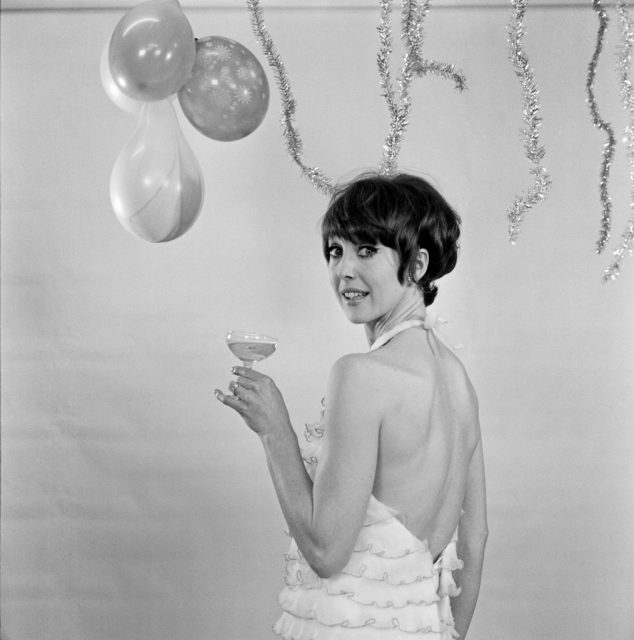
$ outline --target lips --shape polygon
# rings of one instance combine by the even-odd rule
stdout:
[[[340,292],[342,296],[346,301],[351,302],[359,301],[367,296],[369,292],[351,288],[346,288]]]

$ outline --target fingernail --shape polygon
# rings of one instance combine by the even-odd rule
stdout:
[[[218,400],[220,400],[222,395],[222,393],[219,389],[215,389],[214,392],[214,394]]]
[[[237,371],[237,366],[233,366],[235,367],[232,367],[231,372],[235,374]]]

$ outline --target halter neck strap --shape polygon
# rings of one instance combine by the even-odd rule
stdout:
[[[399,323],[389,330],[379,336],[372,344],[369,350],[372,351],[377,349],[385,344],[394,337],[405,330],[415,327],[422,327],[429,329],[425,320],[407,320]]]

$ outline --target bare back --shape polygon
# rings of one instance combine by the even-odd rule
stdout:
[[[470,461],[480,437],[477,402],[473,388],[460,361],[430,330],[412,329],[398,335],[381,348],[366,355],[377,365],[373,368],[381,377],[381,391],[384,409],[380,430],[377,465],[373,493],[378,500],[399,511],[404,524],[417,538],[428,541],[432,556],[436,557],[449,542],[458,522],[465,495]]]

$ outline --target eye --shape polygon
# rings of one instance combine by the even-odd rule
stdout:
[[[359,248],[358,254],[360,258],[364,259],[373,257],[377,253],[378,249],[376,247],[369,245],[364,245]]]
[[[328,258],[331,259],[336,259],[341,257],[342,253],[342,249],[340,245],[336,244],[331,244],[328,248]]]

